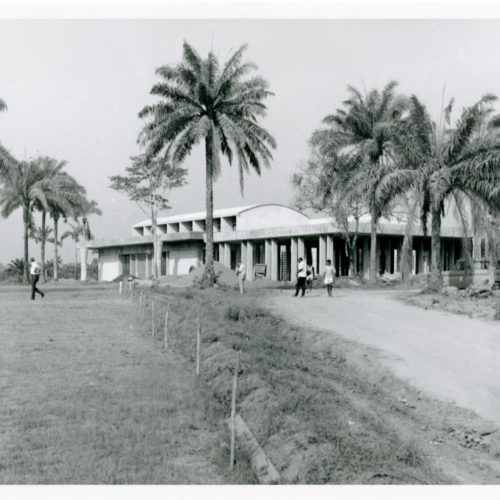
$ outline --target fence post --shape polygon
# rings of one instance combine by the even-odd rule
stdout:
[[[167,353],[168,343],[168,326],[169,308],[169,304],[168,302],[165,316],[164,341],[164,345],[165,353]]]
[[[201,337],[201,326],[199,316],[197,322],[198,324],[197,329],[196,350],[196,375],[199,376],[200,374],[200,357]]]
[[[154,339],[155,333],[155,302],[153,297],[151,298],[152,306],[152,336]]]
[[[232,395],[231,408],[231,432],[230,455],[230,470],[232,473],[234,466],[235,437],[235,435],[236,404],[237,387],[240,358],[241,351],[238,351],[237,356],[235,369],[233,379]]]
[[[123,283],[121,280],[119,283],[119,294],[121,297],[122,293],[122,289]]]
[[[134,289],[134,285],[135,285],[133,281],[131,282],[130,295],[130,301],[133,302]]]

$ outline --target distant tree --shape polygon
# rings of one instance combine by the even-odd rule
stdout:
[[[82,243],[80,246],[81,276],[81,281],[87,281],[87,264],[88,242],[93,239],[93,236],[90,229],[89,221],[89,217],[94,214],[97,215],[102,215],[102,212],[98,206],[97,202],[94,200],[89,201],[85,197],[75,206],[75,221],[80,218],[82,227],[80,236]]]
[[[69,236],[75,243],[75,258],[74,275],[74,279],[77,280],[77,269],[78,265],[77,250],[77,244],[79,243],[80,239],[83,235],[85,229],[83,224],[79,222],[74,224],[67,222],[71,229],[64,232],[61,237],[61,242]]]
[[[2,112],[6,110],[7,110],[7,106],[5,102],[6,101],[3,101],[0,97],[0,112]]]
[[[201,141],[205,142],[206,220],[206,264],[204,280],[209,286],[215,282],[213,240],[213,184],[220,172],[220,154],[225,155],[231,165],[234,156],[238,159],[240,187],[243,192],[244,172],[249,171],[250,167],[260,174],[262,165],[269,167],[272,157],[270,149],[276,147],[275,139],[258,122],[258,118],[265,116],[266,108],[262,101],[270,95],[267,82],[259,76],[244,80],[245,74],[257,67],[252,63],[241,63],[247,45],[243,46],[232,55],[222,68],[213,52],[209,52],[208,57],[204,60],[188,43],[184,42],[182,62],[175,66],[162,66],[155,71],[163,80],[152,88],[151,93],[162,100],[158,103],[144,108],[138,116],[152,119],[144,128],[142,138],[148,145],[148,157],[154,157],[166,148],[170,151],[173,164],[178,166],[191,152],[193,147]]]
[[[9,263],[6,270],[8,275],[17,277],[20,284],[23,280],[24,270],[24,263],[23,259],[14,259],[9,262]]]
[[[161,255],[157,232],[157,219],[159,211],[170,208],[165,194],[172,189],[181,186],[185,183],[186,170],[174,165],[169,160],[149,159],[145,154],[131,158],[132,165],[125,168],[126,176],[110,176],[112,189],[125,193],[131,200],[136,202],[143,211],[148,210],[152,223],[153,247],[154,251],[152,277],[156,279],[159,275]]]

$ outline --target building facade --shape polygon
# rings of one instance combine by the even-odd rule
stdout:
[[[276,204],[262,204],[214,211],[214,238],[215,260],[234,270],[240,260],[246,264],[249,280],[254,279],[256,270],[268,279],[293,282],[296,278],[296,264],[298,257],[303,257],[318,273],[322,273],[327,259],[333,262],[338,276],[348,276],[350,264],[341,230],[331,217],[321,218],[313,217],[287,206]],[[204,264],[205,212],[158,217],[157,232],[161,245],[161,275],[183,275]],[[131,237],[125,239],[94,241],[90,248],[99,251],[99,281],[110,281],[121,275],[131,275],[141,278],[149,278],[152,273],[153,250],[151,220],[146,220],[133,225]],[[402,218],[392,217],[388,219],[381,219],[378,225],[377,248],[378,274],[400,272],[402,246],[406,225]],[[441,261],[445,271],[453,268],[456,261],[462,257],[462,237],[460,227],[445,220],[442,226]],[[430,271],[431,255],[430,237],[425,237],[419,224],[415,224],[413,232],[413,253],[412,272],[417,274]],[[359,220],[356,267],[355,271],[365,277],[369,275],[370,233],[370,219],[366,215]]]

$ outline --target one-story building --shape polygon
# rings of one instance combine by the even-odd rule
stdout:
[[[249,279],[254,279],[256,270],[272,280],[292,281],[296,279],[296,261],[301,256],[321,274],[327,259],[332,260],[338,276],[349,275],[349,264],[342,230],[332,217],[312,217],[293,208],[279,204],[261,204],[214,210],[214,237],[215,259],[233,270],[241,259],[246,265]],[[157,218],[157,231],[161,245],[161,275],[183,275],[204,264],[206,212],[197,212]],[[139,278],[149,278],[152,273],[153,250],[151,220],[145,220],[132,225],[132,234],[129,238],[93,241],[89,248],[97,250],[99,255],[99,281],[110,281],[121,275],[133,275]],[[399,273],[401,264],[401,251],[406,225],[404,214],[382,219],[378,223],[377,252],[378,273]],[[452,269],[456,261],[463,257],[463,239],[461,227],[451,218],[444,218],[442,225],[441,260],[444,271]],[[413,253],[412,272],[418,274],[430,271],[431,255],[430,238],[425,236],[417,221],[413,226]],[[369,273],[370,235],[370,216],[364,216],[359,219],[357,251],[357,272],[366,277]]]

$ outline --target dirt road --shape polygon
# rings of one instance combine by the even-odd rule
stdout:
[[[383,363],[389,366],[394,372],[428,394],[446,401],[454,401],[457,405],[474,410],[479,416],[500,424],[500,323],[482,321],[433,310],[427,310],[405,305],[397,301],[391,292],[372,292],[353,290],[334,290],[334,298],[328,298],[323,290],[314,290],[303,298],[294,298],[290,292],[282,292],[271,300],[271,307],[290,321],[317,329],[323,329],[378,349]]]

